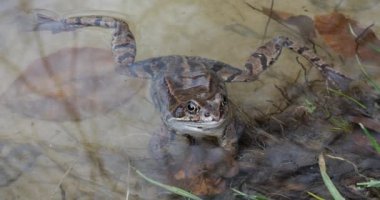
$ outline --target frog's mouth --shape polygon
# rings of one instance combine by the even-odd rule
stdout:
[[[167,120],[166,124],[177,132],[177,134],[190,134],[196,136],[200,136],[204,135],[211,136],[219,136],[224,128],[228,121],[230,121],[225,118],[223,118],[218,121],[201,122],[187,121],[181,120],[176,118],[172,118]]]

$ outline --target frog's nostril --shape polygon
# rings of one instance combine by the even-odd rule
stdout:
[[[205,112],[204,115],[206,117],[210,117],[210,113],[209,112]]]

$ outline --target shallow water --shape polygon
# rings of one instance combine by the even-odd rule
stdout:
[[[247,6],[246,2],[258,8],[270,6],[270,1],[259,0],[239,1],[215,0],[211,1],[139,0],[115,0],[103,1],[99,0],[67,1],[22,0],[18,1],[5,0],[1,1],[0,19],[0,91],[7,102],[0,105],[0,199],[154,199],[159,194],[165,197],[165,192],[145,182],[133,172],[133,166],[154,178],[163,179],[155,171],[156,164],[149,151],[149,139],[160,126],[159,116],[149,97],[148,80],[133,80],[112,74],[112,61],[109,57],[103,58],[97,57],[93,60],[89,57],[81,61],[74,56],[66,61],[56,59],[52,61],[80,64],[78,69],[67,69],[56,72],[64,77],[73,77],[68,82],[106,74],[109,82],[94,88],[84,83],[78,83],[77,88],[85,87],[74,91],[91,91],[87,94],[75,94],[83,98],[90,96],[85,103],[78,103],[76,114],[83,115],[83,119],[79,121],[70,121],[72,112],[65,106],[56,109],[56,103],[47,99],[41,99],[27,88],[24,83],[14,82],[23,74],[33,74],[34,68],[30,66],[38,59],[66,48],[77,47],[91,47],[109,50],[111,36],[109,31],[95,28],[82,29],[73,33],[52,34],[47,32],[40,33],[24,31],[30,27],[31,10],[36,9],[52,10],[58,13],[80,13],[83,9],[95,14],[102,10],[126,15],[137,42],[137,60],[158,56],[175,54],[200,56],[220,60],[235,66],[242,66],[246,59],[262,42],[276,35],[286,35],[297,38],[296,34],[274,21],[270,22],[266,36],[263,36],[267,21],[267,17]],[[294,53],[284,50],[277,63],[254,83],[236,83],[229,86],[230,98],[244,110],[254,117],[253,108],[269,113],[273,107],[272,103],[278,101],[281,96],[274,86],[294,79],[301,69],[296,62]],[[373,30],[379,34],[380,30],[378,24],[380,4],[375,0],[357,1],[352,0],[328,1],[281,0],[275,2],[275,9],[312,17],[317,14],[331,13],[335,8],[366,26],[375,23]],[[63,87],[54,80],[42,80],[37,77],[32,80],[33,84],[41,84],[44,90],[56,90]],[[338,69],[355,77],[359,74],[359,70],[340,65],[335,56],[332,60]],[[373,66],[367,66],[370,73],[375,75],[380,72]],[[85,107],[86,102],[93,102],[94,106]],[[96,68],[95,73],[85,67]],[[68,114],[56,114],[66,110]],[[56,63],[49,63],[54,66],[60,66]],[[71,64],[61,65],[69,68]],[[103,68],[100,64],[109,64]],[[82,99],[74,99],[75,103]],[[67,73],[72,75],[61,75]]]

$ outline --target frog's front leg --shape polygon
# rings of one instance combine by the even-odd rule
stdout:
[[[295,52],[305,58],[313,64],[330,83],[337,87],[342,89],[347,88],[349,83],[350,83],[351,79],[340,73],[336,71],[326,62],[317,55],[310,49],[302,44],[283,36],[278,36],[257,49],[255,52],[251,54],[247,61],[245,65],[245,70],[239,70],[227,67],[216,68],[216,72],[227,82],[242,82],[251,81],[257,79],[258,75],[265,70],[275,62],[281,53],[281,52],[284,47],[289,49]]]
[[[152,136],[149,142],[149,148],[155,160],[159,161],[159,165],[167,167],[172,167],[173,163],[175,160],[172,155],[170,151],[170,147],[174,144],[172,144],[176,137],[174,132],[167,129],[166,126],[162,126],[160,130],[155,132]]]
[[[117,66],[117,70],[121,73],[134,77],[147,78],[151,78],[153,69],[147,69],[152,66],[135,65],[136,45],[134,37],[128,26],[127,22],[121,19],[107,16],[99,16],[95,15],[64,17],[60,18],[55,16],[49,16],[45,14],[37,13],[37,21],[33,30],[36,31],[40,31],[47,30],[56,33],[72,31],[82,28],[91,26],[104,28],[113,29],[112,38],[112,50],[115,62]]]

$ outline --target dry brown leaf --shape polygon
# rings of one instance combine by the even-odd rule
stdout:
[[[380,121],[371,118],[359,116],[349,116],[349,120],[357,124],[361,123],[362,124],[366,127],[370,129],[377,131],[375,132],[380,132]]]
[[[338,12],[334,12],[330,14],[315,16],[314,21],[308,17],[303,15],[296,15],[286,12],[274,10],[267,8],[263,8],[261,12],[275,20],[281,23],[295,26],[303,37],[304,39],[315,38],[315,29],[322,36],[326,44],[339,54],[346,57],[353,57],[357,54],[362,61],[380,64],[380,41],[372,30],[360,25],[357,21],[351,19]],[[254,10],[259,10],[257,9],[251,6]]]
[[[114,69],[115,68],[112,55],[110,51],[96,48],[85,48],[66,48],[36,60],[28,66],[26,70],[19,76],[1,98],[2,102],[13,111],[30,117],[54,121],[79,120],[99,114],[107,112],[116,107],[124,103],[136,93],[142,84],[132,85],[133,81],[125,81],[126,77],[117,74]]]
[[[195,194],[199,195],[200,196],[208,196],[213,195],[220,194],[226,190],[226,182],[225,180],[221,178],[216,180],[212,178],[206,177],[197,177],[197,178],[190,180],[189,179],[190,187],[191,191]]]
[[[315,28],[323,38],[326,44],[328,45],[335,51],[343,56],[349,57],[353,57],[357,53],[362,60],[365,61],[380,64],[380,52],[375,49],[376,45],[380,49],[380,42],[377,38],[374,32],[370,29],[366,29],[360,26],[357,21],[351,19],[338,12],[332,12],[334,13],[323,15],[319,15],[315,16]],[[350,26],[351,26],[354,33],[350,30]]]

